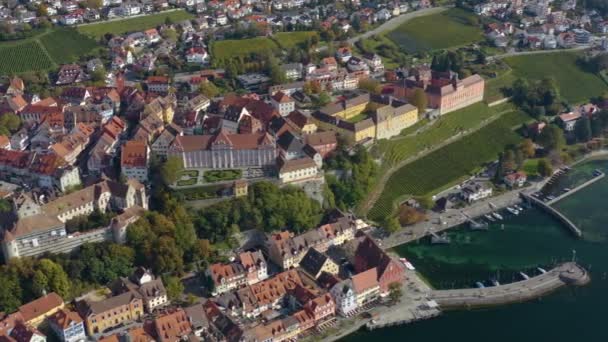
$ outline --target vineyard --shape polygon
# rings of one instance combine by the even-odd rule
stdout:
[[[289,49],[297,46],[301,48],[305,42],[310,38],[318,34],[314,31],[298,31],[294,32],[279,32],[273,35],[273,39],[284,49]]]
[[[53,63],[43,49],[36,40],[30,40],[14,44],[4,44],[0,45],[0,75],[7,75],[31,71],[47,70],[53,66]]]
[[[522,112],[513,111],[505,114],[500,118],[477,131],[461,139],[427,155],[397,170],[389,179],[385,185],[384,190],[369,213],[368,218],[380,221],[393,212],[394,202],[405,195],[420,196],[427,195],[445,186],[456,182],[469,175],[484,163],[495,159],[499,153],[508,145],[517,143],[521,138],[513,129],[530,118]]]
[[[130,18],[98,23],[83,25],[79,26],[78,29],[81,33],[95,37],[101,37],[107,33],[118,35],[129,32],[134,32],[141,31],[156,27],[164,23],[168,20],[176,23],[185,20],[190,20],[194,18],[194,16],[184,10],[177,10],[169,12],[160,13]]]
[[[503,107],[497,107],[491,108],[481,102],[457,111],[445,115],[439,119],[424,131],[414,136],[403,137],[379,142],[379,150],[383,155],[384,162],[393,165],[403,160],[427,149],[431,148],[435,145],[477,126],[482,122],[498,114]]]
[[[92,51],[99,46],[96,41],[78,32],[77,30],[69,28],[60,28],[53,31],[40,37],[40,41],[56,64],[62,64],[71,63],[77,61],[79,57],[87,55]]]

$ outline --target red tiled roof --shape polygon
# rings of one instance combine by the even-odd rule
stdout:
[[[45,296],[39,298],[21,306],[19,310],[25,321],[28,322],[64,305],[63,299],[56,293],[53,292]]]
[[[353,286],[356,293],[361,293],[374,287],[378,286],[377,275],[377,270],[375,267],[360,273],[352,277]]]
[[[147,144],[143,141],[128,141],[122,146],[121,159],[121,167],[145,167],[147,164]]]

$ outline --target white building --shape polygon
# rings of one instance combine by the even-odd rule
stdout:
[[[480,183],[470,183],[463,187],[462,191],[462,195],[463,199],[470,203],[479,200],[492,196],[492,188],[484,184]]]
[[[271,103],[274,108],[276,108],[281,116],[288,116],[291,112],[295,110],[295,102],[292,98],[281,91],[279,91],[271,97]]]
[[[343,316],[347,316],[352,313],[357,309],[357,297],[355,292],[353,288],[352,280],[348,279],[334,285],[330,291],[336,303],[336,309],[339,314]]]
[[[121,172],[125,177],[135,179],[143,183],[148,182],[148,168],[150,149],[145,141],[128,141],[122,146],[121,157]]]

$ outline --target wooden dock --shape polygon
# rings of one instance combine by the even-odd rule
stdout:
[[[551,205],[568,196],[573,194],[582,189],[596,182],[605,177],[605,173],[601,173],[601,174],[574,188],[567,192],[566,192],[547,202],[545,202],[549,205]]]

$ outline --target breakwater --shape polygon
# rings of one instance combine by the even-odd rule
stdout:
[[[442,309],[455,309],[487,307],[527,301],[540,297],[561,287],[572,285],[580,286],[587,284],[590,280],[588,273],[583,267],[573,262],[568,262],[558,266],[547,272],[531,278],[517,282],[508,284],[483,288],[474,288],[432,291],[430,297],[433,300],[437,302]]]

